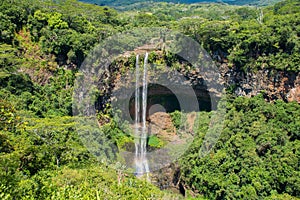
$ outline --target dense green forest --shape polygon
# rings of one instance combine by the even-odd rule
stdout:
[[[168,190],[161,190],[156,186],[125,171],[123,164],[100,161],[83,145],[76,131],[81,126],[72,114],[72,96],[74,89],[74,82],[81,64],[95,45],[112,35],[139,27],[163,27],[179,31],[194,39],[202,45],[217,63],[227,63],[230,68],[247,72],[255,72],[262,69],[271,69],[294,73],[300,72],[300,0],[288,0],[265,7],[237,6],[221,4],[171,4],[162,2],[147,6],[133,6],[121,12],[109,7],[83,3],[73,0],[58,1],[36,0],[1,0],[0,5],[0,168],[0,199],[179,199],[183,198],[198,199],[296,199],[300,197],[300,105],[296,102],[287,103],[283,100],[266,102],[263,94],[253,97],[238,97],[228,88],[224,103],[227,111],[221,136],[213,150],[205,157],[198,157],[199,149],[209,125],[210,118],[214,111],[200,113],[194,141],[183,157],[176,161],[181,170],[180,182],[185,191],[185,197]],[[131,140],[127,133],[122,132],[117,125],[110,117],[110,110],[99,110],[98,119],[109,118],[103,126],[113,142],[121,149],[125,140]],[[150,140],[152,146],[159,148],[160,144],[156,139]],[[174,113],[172,117],[176,127],[177,118],[184,114]],[[179,58],[175,58],[171,62],[180,62]],[[167,57],[161,57],[163,63]]]
[[[106,0],[80,0],[83,2],[93,3],[95,4],[105,6],[103,5],[112,6],[117,9],[123,9],[129,7],[132,5],[151,4],[158,2],[166,2],[172,4],[183,4],[210,3],[217,3],[215,2],[221,3],[225,3],[235,5],[267,5],[279,2],[279,0],[271,0],[267,1],[255,0],[153,0],[149,1],[135,0],[126,1]]]

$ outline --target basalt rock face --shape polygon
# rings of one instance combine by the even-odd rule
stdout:
[[[222,64],[219,68],[221,74],[223,78],[225,84],[227,88],[232,87],[234,93],[238,96],[245,96],[249,97],[258,95],[259,93],[263,93],[266,100],[269,101],[273,101],[279,99],[290,102],[292,101],[296,101],[300,103],[300,72],[292,72],[280,71],[272,69],[264,69],[258,70],[254,72],[252,71],[246,72],[239,70],[235,68],[228,68],[227,64]]]
[[[273,69],[261,69],[254,71],[244,71],[234,67],[228,67],[227,61],[222,63],[216,63],[219,71],[213,72],[214,73],[218,73],[217,80],[210,80],[211,75],[201,74],[197,68],[193,69],[182,63],[180,68],[174,74],[171,69],[168,75],[167,74],[169,81],[179,85],[184,84],[190,85],[194,90],[198,100],[200,110],[211,110],[213,100],[222,97],[222,87],[226,88],[238,96],[245,96],[250,97],[263,93],[266,100],[271,101],[281,99],[287,102],[295,101],[300,103],[300,72],[294,72],[280,71]],[[122,78],[124,74],[132,73],[130,70],[130,57],[125,57],[118,60],[106,69],[104,73],[99,76],[98,87],[102,94],[96,103],[96,108],[100,110],[104,108],[105,104],[111,101],[110,95],[114,89],[125,86]],[[148,100],[149,108],[153,104],[158,104],[163,102],[167,112],[171,112],[178,109],[178,105],[176,104],[174,92],[162,86],[149,83]],[[175,80],[177,79],[179,74],[187,80],[183,83],[182,79]],[[157,51],[158,59],[163,59],[162,53]],[[207,85],[207,83],[217,83],[217,85]],[[181,93],[185,93],[182,89]]]
[[[206,83],[216,83],[220,86],[226,88],[237,96],[246,96],[248,97],[255,96],[262,93],[266,101],[273,101],[281,99],[287,102],[291,102],[294,101],[300,103],[300,72],[294,72],[280,71],[272,69],[260,69],[256,71],[244,71],[237,68],[228,67],[227,61],[222,63],[215,63],[218,67],[218,80],[210,80],[208,75],[202,74],[198,69],[189,68],[186,64],[182,63],[180,68],[175,72],[170,71],[167,78],[172,82],[179,85],[184,84],[192,87],[196,95],[199,105],[199,110],[203,110],[210,111],[213,107],[213,100],[217,100],[222,96],[222,92],[220,88],[211,87]],[[95,104],[97,110],[104,110],[106,103],[111,103],[113,99],[111,96],[113,90],[119,87],[124,87],[124,82],[121,78],[133,72],[130,69],[130,57],[124,57],[116,61],[106,69],[104,73],[98,76],[98,88],[101,94]],[[178,102],[175,93],[167,87],[160,85],[150,83],[148,89],[148,105],[147,112],[148,112],[152,105],[160,104],[164,107],[166,112],[172,112],[176,110],[180,110],[180,102]],[[130,114],[134,115],[134,101],[131,101],[129,107]],[[188,99],[190,98],[188,94],[184,94],[185,90],[183,89],[176,89]],[[184,82],[177,76],[179,75],[185,78]],[[158,59],[164,59],[160,54]],[[146,117],[149,118],[149,112]]]

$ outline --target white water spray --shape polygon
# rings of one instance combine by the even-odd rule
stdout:
[[[140,78],[139,59],[139,55],[136,56],[136,77],[135,100],[135,160],[136,170],[135,175],[140,176],[146,173],[148,177],[149,170],[148,161],[146,156],[147,152],[146,146],[147,144],[147,128],[146,124],[147,104],[147,89],[148,91],[147,75],[148,53],[146,53],[144,58],[143,75],[142,84],[143,82],[142,93],[142,111],[140,108],[140,93],[139,84]]]

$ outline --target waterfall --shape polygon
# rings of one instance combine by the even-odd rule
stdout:
[[[138,142],[139,136],[139,132],[140,114],[140,98],[139,81],[140,74],[139,67],[139,55],[137,55],[136,58],[136,77],[135,94],[135,157],[137,160],[139,149],[139,144],[138,146],[139,140]]]
[[[149,168],[147,158],[146,156],[147,152],[146,145],[147,147],[147,128],[146,124],[147,104],[147,89],[148,91],[147,75],[148,53],[146,53],[144,59],[142,86],[142,109],[140,109],[140,93],[139,84],[140,78],[139,55],[136,56],[136,74],[135,97],[135,162],[136,170],[135,174],[139,176],[149,172]]]

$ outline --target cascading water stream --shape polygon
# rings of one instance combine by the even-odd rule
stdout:
[[[148,176],[149,170],[148,162],[146,157],[147,151],[146,147],[147,143],[147,128],[146,124],[147,104],[147,89],[148,91],[147,75],[148,53],[146,53],[144,59],[143,73],[142,96],[142,109],[140,109],[140,93],[139,84],[140,78],[139,59],[139,55],[136,56],[136,72],[135,105],[135,155],[136,175],[142,175],[146,173],[147,173]]]
[[[138,157],[139,147],[139,132],[140,114],[140,98],[139,81],[140,74],[139,69],[139,55],[137,55],[136,58],[136,77],[135,94],[135,159],[139,158]]]

